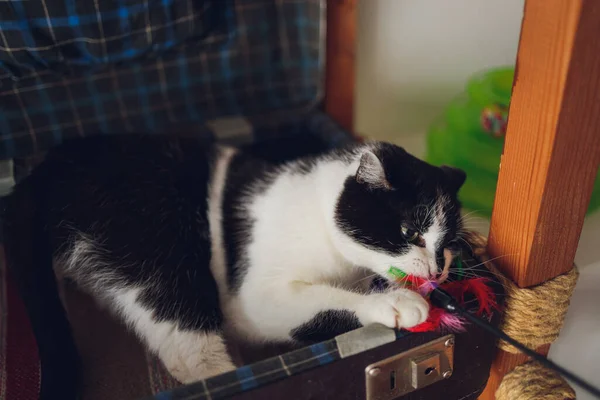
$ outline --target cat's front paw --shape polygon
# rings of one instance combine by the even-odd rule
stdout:
[[[425,299],[416,292],[405,289],[398,289],[393,291],[368,295],[357,311],[357,315],[362,325],[368,325],[374,323],[379,323],[391,328],[410,328],[424,322],[427,318],[429,311],[429,305]]]

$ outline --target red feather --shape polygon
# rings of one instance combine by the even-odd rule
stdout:
[[[479,305],[476,314],[480,316],[484,314],[491,315],[492,311],[498,309],[496,299],[492,289],[488,284],[489,278],[480,277],[460,281],[446,282],[439,286],[445,290],[458,300],[461,305],[465,305],[465,296],[469,294],[475,297]],[[425,322],[407,330],[414,332],[423,332],[436,331],[443,327],[449,330],[458,331],[463,329],[464,320],[457,316],[449,313],[445,310],[440,308],[431,306],[428,318]],[[409,275],[398,280],[399,283],[426,296],[436,287],[434,283],[426,279]]]
[[[432,307],[430,310],[429,315],[426,321],[418,325],[408,329],[406,329],[412,332],[425,332],[434,331],[438,329],[441,324],[441,320],[444,310],[440,308]]]

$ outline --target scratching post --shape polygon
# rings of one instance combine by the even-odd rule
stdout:
[[[600,161],[600,33],[600,3],[595,0],[526,0],[508,124],[489,236],[488,251],[502,273],[522,288],[538,285],[566,273],[567,279],[576,278],[571,270],[585,214]],[[513,382],[526,386],[533,375],[521,372],[531,367],[516,367],[527,362],[526,356],[499,350],[493,365],[487,388],[480,398],[487,400],[502,398],[502,390],[496,392],[505,374],[515,370],[503,385],[504,389]],[[542,353],[547,353],[551,341],[557,332],[542,341],[531,342]],[[505,327],[515,326],[513,316],[507,313]]]
[[[570,272],[566,273],[537,286],[529,288],[519,288],[508,279],[504,279],[504,285],[506,292],[506,304],[503,322],[501,328],[508,335],[530,348],[537,348],[553,342],[558,336],[568,309],[570,298],[574,289],[579,275],[577,269],[573,268]],[[519,350],[501,340],[498,345],[503,351],[518,354]]]
[[[517,367],[503,379],[496,393],[496,400],[538,400],[542,399],[547,400],[573,400],[576,398],[574,390],[556,372],[549,370],[543,366],[534,362],[530,362]]]

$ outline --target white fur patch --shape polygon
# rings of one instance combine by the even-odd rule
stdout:
[[[426,247],[426,259],[429,266],[429,271],[431,275],[435,275],[438,269],[436,259],[436,253],[445,234],[446,234],[445,223],[445,215],[443,212],[443,207],[446,201],[445,197],[439,197],[433,208],[433,222],[426,232],[422,234]]]
[[[189,383],[235,369],[221,336],[215,333],[198,332],[181,330],[173,322],[156,322],[153,318],[152,312],[143,307],[137,300],[141,288],[133,289],[116,289],[112,291],[113,303],[117,311],[133,329],[145,342],[151,350],[157,354],[170,373],[182,383]]]
[[[54,264],[55,264],[58,276],[63,276],[71,278],[79,285],[85,288],[97,296],[97,300],[102,306],[106,296],[106,288],[110,288],[118,283],[118,278],[113,270],[106,262],[103,256],[105,252],[100,245],[94,240],[86,235],[80,233],[73,239],[73,243],[70,251],[57,259]]]
[[[400,295],[396,292],[381,294],[365,294],[344,289],[357,285],[357,279],[365,279],[364,273],[357,273],[362,266],[382,276],[397,259],[385,253],[369,249],[353,240],[341,231],[335,221],[336,205],[346,179],[355,174],[359,165],[360,152],[356,152],[353,163],[343,160],[322,160],[307,174],[296,173],[292,167],[282,170],[267,189],[247,197],[248,210],[255,221],[247,249],[247,256],[250,266],[238,293],[225,310],[226,316],[235,332],[244,339],[260,341],[267,340],[287,340],[292,330],[309,321],[322,310],[351,310],[363,323],[381,323],[392,327],[397,326],[408,327],[423,321],[427,315],[427,303],[418,295]]]
[[[222,212],[223,194],[226,182],[228,168],[232,158],[237,151],[232,148],[223,147],[219,156],[214,166],[211,180],[209,186],[208,209],[208,217],[210,229],[211,247],[211,259],[210,266],[211,272],[217,284],[221,305],[226,301],[228,291],[227,276],[227,263],[223,240]]]
[[[101,246],[86,236],[80,235],[73,245],[72,251],[56,263],[62,266],[64,276],[70,276],[96,295],[96,299],[118,314],[146,344],[149,349],[158,355],[172,375],[183,383],[188,383],[231,370],[235,368],[220,335],[212,333],[188,331],[182,330],[173,322],[156,322],[152,313],[136,300],[143,289],[139,287],[133,288],[124,287],[113,272],[105,272],[115,270],[106,264]],[[98,266],[105,267],[101,273]]]

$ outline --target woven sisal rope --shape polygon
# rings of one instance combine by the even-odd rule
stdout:
[[[528,288],[520,288],[509,279],[503,276],[489,261],[486,251],[487,239],[477,234],[473,234],[469,239],[475,254],[501,281],[506,291],[505,308],[501,329],[507,334],[530,348],[536,348],[551,343],[558,337],[579,275],[576,266],[569,272],[536,286]],[[576,398],[575,392],[564,379],[554,371],[550,370],[535,362],[529,362],[517,367],[512,371],[505,375],[495,394],[496,400],[568,400]],[[508,352],[519,353],[518,349],[501,340],[497,346]]]
[[[517,367],[511,372],[504,377],[495,394],[496,400],[554,400],[575,399],[576,396],[574,391],[563,378],[555,372],[544,367],[538,363],[530,362]]]
[[[507,334],[528,347],[534,349],[546,344],[552,343],[558,336],[563,325],[564,319],[569,306],[571,296],[578,278],[578,271],[575,266],[571,271],[532,288],[519,288],[510,281],[505,279],[510,284],[505,284],[507,298],[503,321],[501,329]],[[518,349],[501,340],[498,345],[502,350],[513,353],[519,353]]]
[[[576,266],[569,272],[536,286],[528,288],[520,288],[509,279],[505,277],[488,262],[487,267],[492,270],[502,282],[506,292],[506,298],[504,308],[504,315],[501,329],[508,335],[530,348],[534,349],[546,344],[550,344],[557,338],[562,327],[569,303],[579,275]],[[470,240],[473,245],[475,255],[485,262],[489,259],[485,251],[486,239],[478,234]],[[498,345],[502,350],[513,353],[519,353],[518,349],[501,340]]]

